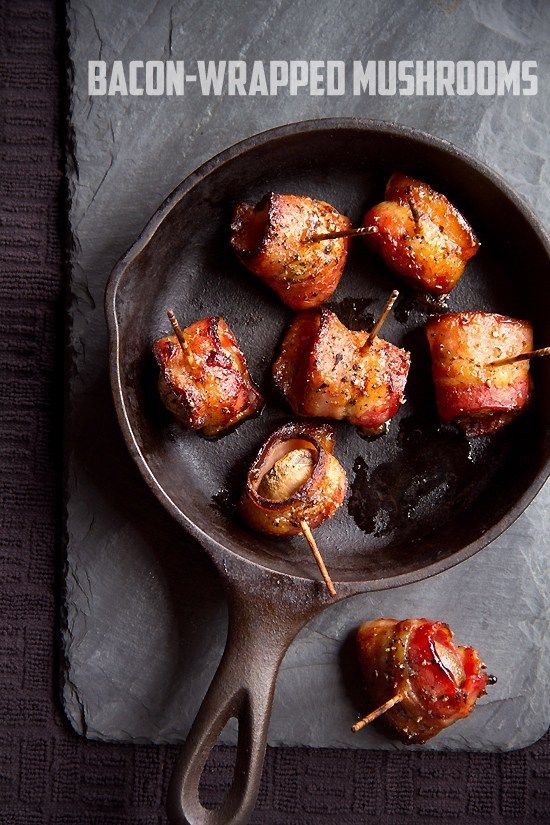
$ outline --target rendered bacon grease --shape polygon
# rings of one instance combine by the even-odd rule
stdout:
[[[298,314],[286,334],[279,355],[272,367],[275,382],[284,395],[295,414],[302,416],[344,419],[361,428],[365,433],[374,435],[383,432],[386,424],[396,413],[402,403],[410,362],[409,353],[376,336],[368,346],[369,333],[365,331],[353,331],[346,328],[332,311],[324,308]]]
[[[530,323],[501,315],[483,312],[448,313],[432,320],[425,326],[430,349],[438,412],[442,422],[456,422],[468,436],[480,436],[494,432],[511,421],[527,406],[530,396],[529,360],[524,360],[511,364],[492,366],[492,362],[533,350],[532,327]]]
[[[173,317],[176,334],[159,339],[153,344],[153,352],[160,369],[158,386],[162,401],[180,424],[187,428],[201,431],[206,437],[214,437],[259,412],[263,405],[263,398],[251,379],[244,356],[238,347],[235,337],[225,320],[220,317],[209,317],[194,323],[182,331]]]
[[[451,292],[463,274],[466,264],[477,252],[479,243],[467,221],[445,196],[422,181],[397,173],[389,179],[385,192],[385,200],[369,210],[364,217],[364,227],[370,232],[365,237],[366,243],[380,255],[389,267],[419,290],[443,297]]]
[[[381,710],[386,707],[383,718],[404,742],[421,744],[472,712],[478,698],[486,693],[486,686],[497,680],[486,673],[484,665],[474,648],[454,645],[452,632],[446,623],[420,618],[400,621],[392,618],[383,618],[361,624],[357,636],[358,656],[370,702]]]
[[[245,267],[267,283],[290,308],[300,310],[319,306],[332,295],[340,280],[346,262],[350,240],[346,237],[311,243],[308,239],[317,234],[351,229],[351,221],[326,202],[303,196],[270,193],[255,206],[244,203],[237,204],[231,226],[231,243],[238,257]]]
[[[276,430],[263,446],[249,470],[240,504],[241,511],[248,524],[256,530],[274,535],[297,535],[302,532],[301,522],[306,521],[310,528],[315,528],[332,516],[344,501],[347,485],[345,470],[333,454],[335,444],[334,431],[329,425],[317,426],[307,423],[291,422]]]

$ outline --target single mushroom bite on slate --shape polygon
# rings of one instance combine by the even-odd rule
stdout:
[[[492,433],[508,423],[526,407],[529,401],[531,385],[528,359],[513,358],[526,354],[532,354],[533,342],[532,326],[529,322],[487,312],[463,312],[446,314],[430,320],[426,326],[426,333],[430,349],[438,413],[443,423],[454,422],[469,436],[479,436]],[[513,363],[500,364],[495,362],[512,359]]]
[[[452,632],[446,623],[424,619],[408,619],[400,621],[392,618],[383,618],[361,624],[357,634],[357,649],[368,697],[375,709],[351,727],[356,732],[383,714],[384,720],[404,743],[422,744],[448,727],[471,713],[479,697],[485,694],[487,685],[496,682],[496,678],[486,673],[485,666],[474,648],[454,645]]]
[[[350,240],[346,237],[317,241],[311,239],[318,234],[351,229],[351,221],[327,203],[304,196],[269,193],[255,206],[244,203],[237,204],[231,226],[231,244],[242,264],[269,285],[284,303],[293,309],[300,310],[319,306],[333,294],[341,278],[347,257]]]
[[[253,529],[276,536],[293,536],[302,533],[308,542],[331,595],[335,595],[335,589],[311,532],[315,528],[334,515],[345,499],[347,485],[346,472],[333,454],[335,444],[334,431],[328,424],[319,426],[303,422],[291,422],[277,429],[261,448],[247,475],[245,487],[241,496],[240,509],[245,520]]]
[[[153,352],[160,370],[158,386],[161,398],[165,406],[183,427],[201,431],[206,437],[215,437],[259,412],[263,406],[263,398],[251,379],[244,356],[238,347],[235,337],[225,320],[220,317],[209,317],[198,321],[181,330],[173,313],[169,310],[168,315],[173,326],[175,334],[161,338],[153,343]]]
[[[273,365],[274,380],[295,414],[310,417],[345,419],[369,435],[381,434],[402,403],[411,359],[408,352],[366,331],[353,331],[344,326],[333,312],[325,308],[298,314],[292,322],[283,341],[280,353]]]
[[[388,267],[405,279],[417,290],[444,297],[452,291],[463,274],[466,264],[478,251],[479,243],[467,221],[445,196],[422,181],[397,173],[389,179],[385,193],[385,200],[370,209],[364,217],[365,242],[381,256]]]

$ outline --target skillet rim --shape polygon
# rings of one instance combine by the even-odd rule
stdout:
[[[224,557],[272,576],[305,585],[316,581],[308,577],[281,571],[232,550],[205,531],[178,507],[154,475],[138,445],[125,405],[120,372],[121,339],[116,308],[117,292],[128,266],[143,251],[174,206],[200,181],[219,168],[261,145],[293,135],[338,130],[377,132],[383,135],[405,137],[424,145],[454,156],[491,182],[513,205],[532,228],[550,260],[550,239],[535,213],[499,174],[449,141],[409,126],[373,119],[338,117],[297,121],[256,133],[219,152],[184,178],[161,203],[125,254],[116,263],[109,277],[105,292],[105,306],[109,343],[109,368],[111,393],[124,440],[148,487],[179,525],[196,539],[218,567]],[[502,517],[479,537],[447,557],[409,572],[377,579],[335,580],[339,587],[337,600],[361,592],[372,592],[390,589],[430,578],[463,562],[489,545],[512,525],[539,493],[550,474],[550,452],[525,491]]]

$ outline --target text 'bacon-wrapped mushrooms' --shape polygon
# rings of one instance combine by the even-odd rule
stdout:
[[[336,592],[312,535],[311,531],[333,515],[342,504],[346,495],[347,483],[345,471],[333,454],[335,444],[334,431],[329,425],[317,426],[305,423],[292,422],[276,430],[263,446],[249,470],[240,503],[240,510],[245,520],[253,529],[276,536],[293,536],[302,533],[308,542],[331,595]]]
[[[389,179],[385,193],[385,200],[369,210],[364,217],[365,239],[369,246],[381,255],[387,266],[405,279],[418,290],[440,296],[445,296],[451,292],[463,274],[466,264],[477,252],[479,243],[467,221],[445,196],[423,182],[397,172]]]
[[[517,356],[532,355],[533,334],[531,323],[500,315],[483,312],[462,312],[443,315],[428,322],[425,329],[430,349],[438,412],[443,423],[454,422],[469,436],[479,436],[492,433],[508,423],[527,406],[530,396],[529,360]]]
[[[361,624],[357,636],[358,655],[369,699],[377,709],[352,726],[352,730],[357,731],[384,713],[384,719],[404,742],[422,744],[460,719],[467,717],[473,709],[478,698],[486,693],[486,687],[497,680],[488,674],[476,650],[470,647],[456,646],[453,642],[453,633],[445,623],[423,619],[408,619],[401,621],[391,618],[383,618]]]
[[[318,242],[311,242],[312,237],[319,233],[349,230],[352,222],[327,203],[304,196],[277,194],[267,194],[255,207],[245,203],[237,204],[231,226],[231,245],[244,266],[267,283],[277,294],[283,302],[293,309],[300,310],[319,306],[332,295],[341,278],[348,254],[349,237],[335,238]]]
[[[344,419],[361,428],[366,434],[377,435],[384,431],[387,423],[397,412],[402,402],[410,363],[410,353],[365,331],[353,331],[344,326],[333,312],[325,308],[299,314],[291,324],[283,341],[280,353],[273,365],[273,373],[275,382],[284,395],[295,414],[303,416]]]
[[[159,391],[163,402],[179,423],[188,428],[201,431],[206,437],[214,437],[259,412],[263,405],[263,398],[251,379],[245,359],[228,324],[220,317],[209,317],[194,323],[182,330],[179,326],[173,312],[169,310],[168,314],[175,333],[155,341],[152,349],[160,370],[159,379]]]

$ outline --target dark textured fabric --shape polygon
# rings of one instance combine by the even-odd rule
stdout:
[[[0,684],[0,825],[157,825],[164,822],[163,799],[176,750],[163,747],[107,746],[82,741],[70,732],[60,713],[57,693],[58,649],[55,630],[59,610],[62,560],[59,523],[61,476],[62,353],[61,180],[60,96],[65,93],[59,46],[54,33],[61,30],[52,5],[41,0],[0,0],[0,205],[1,421]],[[383,753],[293,749],[269,750],[254,822],[262,825],[312,823],[484,822],[489,823],[548,821],[550,814],[550,736],[528,749],[510,754]],[[232,749],[222,747],[214,752],[204,777],[204,796],[216,800],[230,778]]]

